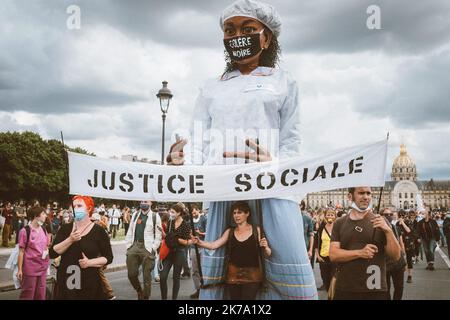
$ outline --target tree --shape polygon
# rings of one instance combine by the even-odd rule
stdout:
[[[67,199],[68,190],[67,159],[61,142],[57,140],[43,140],[39,134],[31,132],[4,132],[0,134],[0,193],[4,199],[22,199],[29,200],[36,198],[46,202],[50,200],[54,200],[61,202]],[[77,153],[89,154],[87,151],[80,148],[69,149]]]

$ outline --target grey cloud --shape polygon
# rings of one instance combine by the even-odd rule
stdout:
[[[297,1],[291,1],[285,5],[283,9],[291,8],[286,18],[287,22],[284,27],[285,33],[285,46],[288,50],[299,51],[342,52],[351,52],[371,50],[382,50],[388,52],[408,54],[429,51],[442,46],[450,41],[450,5],[449,1],[435,0],[424,2],[412,2],[408,0],[372,0],[368,1],[352,0],[335,2],[326,0],[312,2],[307,1],[297,5]],[[381,30],[369,30],[366,25],[366,21],[369,15],[365,12],[370,5],[379,5],[381,15]]]
[[[19,124],[11,115],[7,114],[3,114],[1,115],[0,116],[0,132],[15,131],[23,132],[24,131],[29,131],[38,132],[40,128],[36,125],[27,125]]]
[[[450,173],[449,166],[450,168],[450,163],[447,163],[446,166],[432,166],[434,165],[423,167],[421,171],[418,172],[419,176],[419,180],[428,180],[433,178],[434,180],[438,180],[448,178],[446,179],[450,178]]]
[[[381,50],[404,53],[428,51],[440,46],[450,40],[450,2],[442,0],[432,0],[413,3],[409,0],[343,0],[338,2],[327,0],[313,0],[307,1],[286,0],[282,1],[270,1],[279,11],[283,19],[282,36],[282,46],[289,51],[351,52],[370,50]],[[218,22],[221,11],[233,1],[147,1],[143,0],[125,1],[113,0],[115,1],[78,1],[84,16],[83,21],[88,25],[105,23],[136,37],[155,41],[178,47],[220,47],[220,30]],[[381,20],[382,30],[370,30],[365,26],[368,15],[366,11],[369,5],[378,5],[381,10]],[[67,5],[72,1],[66,1]]]
[[[76,111],[80,112],[91,111],[97,108],[108,106],[108,107],[115,106],[120,107],[128,103],[132,103],[145,100],[145,98],[124,93],[113,91],[106,88],[99,88],[78,86],[72,87],[63,87],[55,85],[54,87],[44,90],[27,92],[26,88],[23,90],[8,90],[0,91],[0,110],[9,111],[13,111],[22,110],[37,113],[53,114],[58,113],[66,113]]]
[[[397,77],[393,83],[380,87],[367,85],[357,99],[355,110],[365,116],[388,117],[393,121],[396,126],[406,128],[422,128],[430,125],[439,124],[448,124],[450,120],[450,51],[445,51],[438,54],[434,54],[415,60],[409,60],[401,64],[397,71]]]

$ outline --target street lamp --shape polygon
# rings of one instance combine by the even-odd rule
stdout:
[[[161,163],[163,166],[164,162],[164,150],[165,128],[165,121],[167,112],[169,107],[170,101],[173,96],[171,92],[167,86],[168,82],[166,81],[162,81],[163,87],[161,88],[156,96],[157,96],[160,102],[160,107],[162,114],[162,122],[163,120],[162,129],[162,146]]]

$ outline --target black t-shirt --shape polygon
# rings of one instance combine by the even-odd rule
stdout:
[[[340,242],[341,249],[352,250],[357,250],[362,249],[368,244],[374,243],[378,248],[378,253],[374,255],[374,259],[357,259],[347,262],[338,264],[338,271],[336,283],[336,290],[351,292],[366,292],[387,291],[386,276],[386,258],[384,248],[386,244],[386,235],[380,230],[376,230],[374,241],[372,242],[373,233],[374,229],[371,220],[375,217],[373,213],[369,213],[361,220],[354,220],[350,219],[349,214],[336,220],[333,226],[331,237],[331,242]]]
[[[182,223],[180,225],[177,229],[174,230],[176,238],[180,238],[185,240],[189,240],[190,238],[191,229],[188,222],[187,221],[183,219]],[[172,228],[174,227],[175,223],[174,221],[173,224]]]
[[[252,233],[250,237],[243,241],[239,241],[236,237],[234,233],[234,229],[229,230],[232,232],[231,238],[230,249],[230,263],[231,263],[238,267],[259,267],[259,254],[258,249],[259,247],[255,235]]]
[[[101,257],[105,257],[108,265],[112,262],[113,256],[109,237],[103,228],[95,223],[89,233],[82,237],[80,241],[73,243],[61,256],[61,260],[57,274],[57,299],[105,299],[98,272],[99,268],[94,267],[83,269],[79,267],[79,261],[82,257],[82,252],[90,259]],[[73,223],[69,223],[61,226],[50,249],[50,257],[55,258],[59,255],[54,251],[53,247],[69,237],[73,228]],[[80,271],[80,279],[79,286],[76,282],[75,275]]]

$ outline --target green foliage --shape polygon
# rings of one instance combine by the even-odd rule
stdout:
[[[44,201],[55,200],[59,202],[66,202],[68,190],[67,163],[67,158],[61,142],[57,140],[43,140],[38,134],[31,132],[2,132],[0,135],[0,198],[13,200],[19,198],[28,200],[35,199],[40,199]],[[94,155],[80,148],[69,149],[69,150],[80,153]]]

